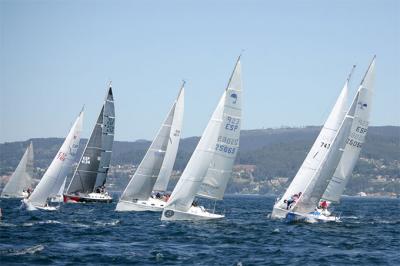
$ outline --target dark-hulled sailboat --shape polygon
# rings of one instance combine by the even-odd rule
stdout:
[[[81,158],[66,192],[64,195],[64,202],[103,202],[108,203],[112,201],[112,197],[105,191],[105,185],[110,163],[114,138],[115,115],[114,102],[111,84],[110,84],[105,100],[95,126],[85,148]]]

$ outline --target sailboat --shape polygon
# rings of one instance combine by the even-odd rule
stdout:
[[[361,82],[353,103],[359,107],[355,110],[354,119],[349,137],[346,141],[346,145],[341,159],[338,166],[323,195],[321,200],[330,202],[331,203],[339,203],[340,199],[351,176],[353,170],[357,162],[368,131],[369,120],[370,114],[374,83],[375,61],[375,55],[364,77]]]
[[[48,206],[48,199],[56,195],[69,172],[78,148],[82,129],[83,117],[83,110],[82,110],[74,123],[62,145],[49,167],[32,193],[29,197],[23,200],[23,205],[29,210],[35,210],[39,209],[44,210],[56,210],[56,207]]]
[[[332,199],[340,197],[337,193],[342,193],[344,189],[343,183],[347,181],[358,158],[359,152],[356,154],[354,149],[350,146],[361,148],[363,142],[364,142],[367,129],[372,93],[375,57],[370,65],[367,72],[347,113],[339,129],[325,158],[318,168],[315,175],[310,178],[306,184],[304,191],[292,205],[287,207],[287,212],[286,219],[289,221],[333,221],[337,221],[341,218],[333,215],[325,209],[321,209],[318,207],[326,194],[325,199]],[[278,202],[274,207],[273,216],[276,211],[282,215],[282,207]]]
[[[207,210],[202,206],[197,206],[194,201],[196,196],[217,200],[222,199],[227,183],[232,174],[233,165],[239,146],[239,142],[241,119],[241,73],[240,56],[239,56],[227,87],[222,96],[200,140],[170,197],[162,213],[161,220],[200,220],[219,219],[225,216]]]
[[[313,145],[285,193],[275,204],[271,216],[273,218],[285,218],[289,210],[287,202],[291,197],[297,193],[305,191],[308,182],[317,172],[319,167],[323,162],[327,154],[331,147],[334,138],[345,116],[347,107],[346,105],[346,101],[348,97],[349,85],[350,79],[355,67],[353,66],[352,70],[345,82],[345,83],[333,108]]]
[[[136,171],[123,193],[116,207],[116,211],[162,211],[166,203],[166,195],[161,195],[166,191],[175,161],[180,140],[184,107],[184,82],[177,98],[169,112],[161,127]]]
[[[95,126],[87,143],[83,153],[65,194],[64,195],[64,203],[72,202],[74,203],[81,202],[103,202],[108,203],[112,201],[112,197],[105,190],[105,185],[110,163],[114,137],[115,117],[114,102],[111,84],[110,84],[107,91],[106,97]]]
[[[27,190],[31,190],[33,173],[33,161],[34,159],[32,142],[31,141],[26,150],[17,167],[7,183],[3,189],[1,194],[1,198],[25,198],[29,195]]]

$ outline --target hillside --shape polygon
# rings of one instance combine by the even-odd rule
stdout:
[[[247,186],[261,183],[279,177],[292,178],[300,166],[319,131],[320,127],[311,126],[303,128],[293,128],[242,130],[241,135],[240,151],[237,157],[236,164],[247,165],[255,165],[255,169],[251,174]],[[364,147],[361,154],[361,158],[356,167],[353,180],[349,185],[349,191],[354,192],[358,190],[367,190],[372,180],[380,177],[397,181],[393,183],[381,182],[389,186],[389,190],[399,191],[400,169],[400,127],[390,126],[370,127]],[[150,141],[140,140],[133,142],[127,142],[115,141],[113,149],[112,165],[138,165],[149,145]],[[25,142],[0,143],[0,175],[7,175],[16,167],[28,143],[26,140]],[[35,167],[45,168],[48,166],[61,144],[63,140],[58,138],[42,138],[38,139],[32,139],[34,147]],[[198,136],[182,139],[174,169],[183,170],[199,139]],[[82,140],[78,154],[80,155],[87,140]],[[228,191],[233,192],[238,191],[235,187],[229,186]],[[269,187],[264,193],[272,192]]]

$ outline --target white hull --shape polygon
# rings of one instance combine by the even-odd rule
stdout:
[[[314,222],[336,222],[340,220],[340,218],[332,215],[328,211],[324,211],[324,213],[319,212],[321,211],[317,211],[310,213],[304,214],[296,212],[293,212],[289,210],[278,208],[274,208],[272,213],[271,215],[271,219],[285,219],[289,222],[300,222],[300,221],[313,223]]]
[[[272,212],[271,217],[273,219],[284,219],[289,212],[290,210],[283,209],[275,207]]]
[[[175,210],[168,209],[164,209],[161,219],[163,221],[168,221],[187,220],[195,221],[204,220],[211,220],[224,218],[226,216],[208,212],[201,206],[199,207],[191,206],[189,210],[186,212]]]
[[[0,197],[2,198],[8,198],[19,199],[23,199],[28,197],[30,195],[26,192],[22,192],[22,194],[18,195],[11,195],[5,194]]]
[[[314,212],[305,214],[294,212],[289,212],[286,217],[287,222],[307,222],[311,223],[320,222],[339,222],[340,218],[333,215],[329,216],[324,215],[321,213],[317,211]]]
[[[52,206],[36,206],[31,203],[28,199],[24,199],[20,202],[22,202],[22,205],[26,210],[31,211],[41,210],[48,211],[54,211],[58,210],[59,206],[56,207]]]
[[[146,211],[161,212],[164,208],[166,204],[166,202],[159,199],[149,198],[149,199],[145,201],[141,200],[138,200],[135,202],[120,200],[117,205],[116,207],[116,211]]]

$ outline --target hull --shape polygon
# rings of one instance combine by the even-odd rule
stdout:
[[[63,197],[64,203],[92,203],[96,202],[103,203],[111,203],[112,201],[112,197],[107,194],[109,193],[90,193],[88,194],[70,195],[64,194]]]
[[[164,209],[161,219],[163,221],[181,221],[186,220],[193,221],[208,220],[212,220],[224,218],[226,216],[207,212],[202,206],[198,207],[192,206],[187,212],[169,209]]]
[[[333,215],[331,216],[327,216],[317,211],[305,214],[303,214],[295,212],[289,212],[286,217],[286,221],[289,222],[307,222],[311,223],[320,222],[339,222],[340,218]]]
[[[24,199],[20,202],[22,202],[22,208],[23,206],[26,210],[31,211],[41,210],[48,211],[55,211],[59,209],[59,206],[55,207],[56,206],[36,206],[31,203],[28,199]]]
[[[271,216],[272,219],[284,219],[287,215],[289,212],[289,210],[278,208],[273,208],[273,210]]]
[[[137,200],[136,202],[126,201],[120,200],[117,205],[116,207],[116,211],[146,211],[161,212],[164,208],[166,204],[166,202],[158,199],[150,198],[149,199],[145,201],[141,200]]]
[[[5,194],[0,197],[2,198],[8,198],[19,199],[23,199],[28,197],[30,195],[26,192],[22,192],[22,194],[18,195],[11,195]]]

